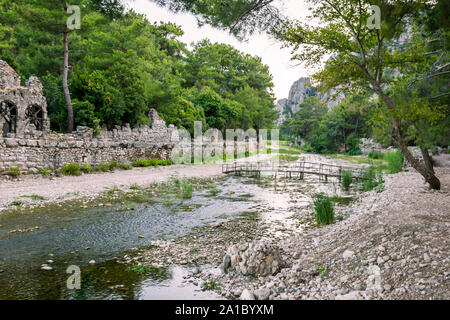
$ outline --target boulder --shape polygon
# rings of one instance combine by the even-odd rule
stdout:
[[[261,241],[255,241],[251,243],[234,245],[228,249],[223,261],[222,267],[225,273],[231,270],[244,275],[263,276],[273,275],[280,271],[283,263],[280,251],[278,247],[266,240]]]

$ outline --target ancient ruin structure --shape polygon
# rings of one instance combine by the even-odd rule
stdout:
[[[0,60],[0,175],[7,174],[13,168],[19,168],[21,173],[37,173],[41,169],[57,170],[70,163],[86,164],[95,166],[103,162],[117,161],[121,163],[129,163],[136,160],[155,158],[167,160],[172,157],[172,151],[176,152],[175,145],[185,145],[180,141],[179,130],[173,125],[167,125],[154,109],[150,110],[148,116],[151,121],[151,125],[140,125],[132,129],[128,123],[123,126],[116,126],[113,130],[102,129],[98,135],[94,136],[92,128],[80,126],[74,132],[67,134],[51,132],[42,85],[36,77],[31,77],[27,82],[26,87],[20,86],[20,79],[16,72],[5,62]],[[201,142],[204,152],[218,149],[223,147],[223,142],[216,138],[204,137]],[[191,152],[191,142],[190,138],[186,142],[187,152]],[[239,143],[234,142],[235,150],[239,150]],[[189,161],[191,156],[187,153]],[[182,153],[186,152],[183,147]]]
[[[29,130],[50,131],[50,124],[47,113],[47,107],[46,100],[43,94],[43,87],[39,80],[35,77],[30,77],[26,83],[26,87],[21,86],[21,80],[17,73],[4,61],[0,59],[0,135],[5,136],[9,133],[22,134]]]

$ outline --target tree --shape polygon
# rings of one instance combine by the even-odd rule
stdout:
[[[401,107],[395,103],[394,96],[390,88],[390,84],[397,79],[402,79],[402,75],[395,75],[397,67],[410,63],[416,63],[422,61],[424,57],[421,47],[414,43],[403,43],[401,50],[395,47],[394,41],[407,31],[408,19],[424,7],[426,1],[377,1],[376,4],[381,8],[382,16],[381,29],[369,28],[366,24],[370,17],[370,1],[347,0],[343,1],[331,0],[320,1],[310,0],[315,6],[312,10],[313,16],[320,21],[320,26],[309,26],[297,21],[287,21],[283,27],[273,31],[276,37],[295,50],[294,59],[318,64],[326,56],[331,55],[323,70],[315,76],[315,80],[321,82],[323,87],[330,88],[340,86],[350,89],[359,88],[365,89],[369,88],[374,91],[392,116],[392,135],[408,161],[425,179],[433,189],[440,189],[440,182],[434,172],[414,158],[407,146],[402,128]]]
[[[64,0],[55,0],[41,1],[29,0],[21,2],[21,12],[26,20],[37,28],[41,30],[62,38],[63,44],[63,60],[62,83],[67,110],[67,132],[72,132],[74,127],[74,122],[73,109],[68,82],[69,66],[69,41],[68,34],[72,31],[68,26],[67,2]]]
[[[440,189],[440,182],[434,172],[414,158],[408,149],[399,114],[400,107],[395,103],[389,85],[399,77],[397,69],[402,65],[423,61],[425,57],[423,50],[424,46],[416,45],[406,45],[396,49],[394,44],[407,30],[409,20],[426,8],[427,0],[397,0],[393,1],[381,0],[374,1],[360,0],[308,0],[312,5],[312,16],[318,23],[314,26],[286,19],[278,16],[277,23],[272,29],[272,34],[286,45],[293,48],[293,59],[315,65],[323,63],[324,59],[331,57],[325,64],[324,70],[315,76],[315,80],[322,83],[322,88],[331,88],[339,86],[351,90],[355,88],[370,89],[376,93],[392,117],[392,136],[408,161],[425,179],[433,189]],[[216,26],[229,29],[233,34],[242,34],[242,29],[252,32],[262,26],[267,26],[270,16],[260,15],[269,8],[273,8],[271,0],[263,1],[253,0],[232,2],[227,6],[218,1],[209,6],[198,0],[170,0],[167,5],[175,10],[186,10],[199,15],[202,20]],[[368,28],[368,21],[373,18],[371,8],[375,3],[381,10],[381,28]],[[229,17],[224,17],[223,12],[225,8],[232,13]],[[443,10],[439,10],[440,17],[445,16],[441,14]],[[259,23],[252,23],[255,18]],[[236,24],[241,28],[235,29]],[[229,19],[235,19],[232,23]],[[166,1],[155,1],[165,3]]]

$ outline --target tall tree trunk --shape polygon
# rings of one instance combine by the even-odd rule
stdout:
[[[403,137],[400,127],[400,123],[398,119],[394,117],[392,136],[399,146],[400,149],[407,160],[415,170],[419,172],[425,179],[432,189],[440,190],[441,185],[440,181],[436,176],[432,169],[431,171],[424,163],[423,165],[416,159],[414,157],[409,150]],[[372,86],[376,92],[390,110],[395,110],[395,106],[394,103],[390,97],[384,93],[378,83],[371,81]]]
[[[433,171],[429,169],[426,165],[422,165],[411,153],[407,147],[402,135],[400,128],[399,121],[396,119],[394,119],[393,137],[396,141],[399,146],[401,151],[413,168],[421,174],[425,179],[432,189],[440,190],[440,181],[435,175]]]
[[[434,173],[435,173],[433,166],[433,162],[432,159],[429,154],[429,150],[428,149],[424,147],[420,147],[424,162],[425,166]]]
[[[67,132],[69,133],[73,132],[74,123],[73,110],[68,84],[69,59],[68,38],[68,32],[64,30],[64,58],[63,81],[63,89],[66,102],[68,117],[68,123]]]

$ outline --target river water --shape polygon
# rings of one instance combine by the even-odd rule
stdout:
[[[180,202],[176,199],[159,195],[142,203],[129,203],[130,209],[125,211],[120,205],[100,206],[88,209],[66,210],[54,206],[35,212],[9,212],[0,215],[0,299],[215,299],[220,298],[209,292],[202,292],[198,287],[183,281],[183,277],[188,273],[189,269],[174,265],[167,269],[154,270],[142,273],[132,269],[127,265],[116,262],[116,258],[149,247],[154,240],[172,239],[188,233],[195,227],[217,224],[253,210],[258,205],[267,205],[279,215],[287,212],[288,195],[271,188],[267,188],[252,180],[229,177],[213,181],[219,193],[212,195],[210,190],[195,190],[191,199]],[[66,272],[69,265],[76,265],[81,268],[82,286],[80,290],[68,290],[65,282],[69,276]],[[42,263],[50,265],[52,270],[41,270]],[[28,228],[35,228],[28,232],[20,232]],[[89,264],[90,260],[95,260],[96,264]]]

